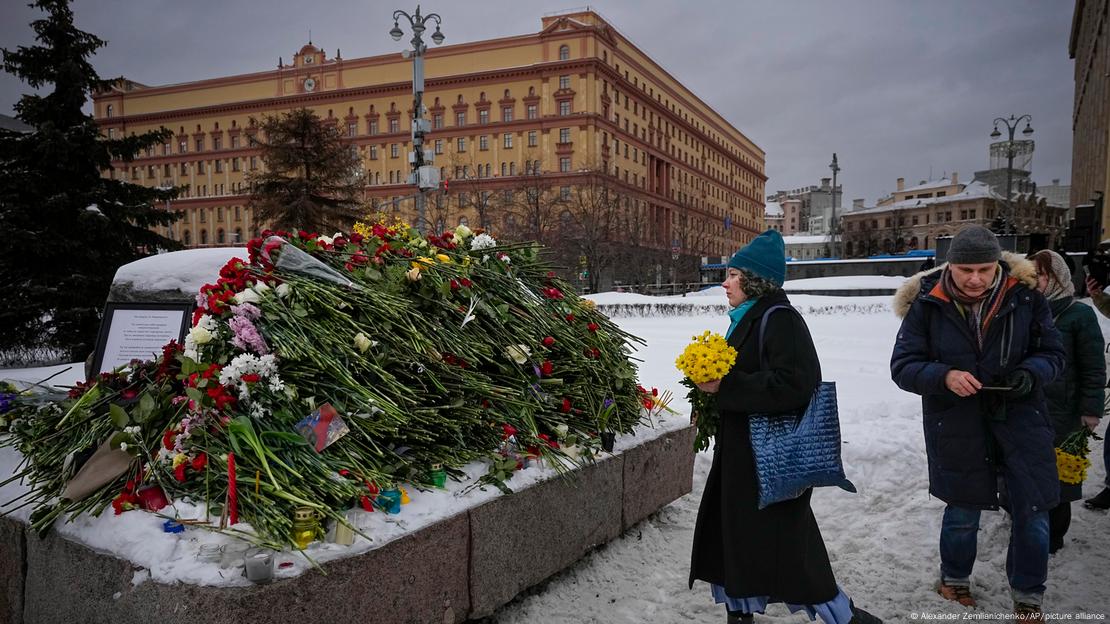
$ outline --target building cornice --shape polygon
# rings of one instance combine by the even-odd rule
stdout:
[[[163,121],[212,116],[221,114],[259,112],[280,108],[295,108],[355,98],[390,96],[404,97],[411,94],[411,81],[400,81],[390,83],[284,96],[275,96],[214,105],[169,110],[160,112],[97,118],[98,123],[105,128],[124,128],[129,124],[151,124]],[[527,76],[600,66],[601,62],[597,59],[589,58],[478,72],[426,79],[426,93],[458,86],[472,86],[476,84],[501,82],[506,78]]]

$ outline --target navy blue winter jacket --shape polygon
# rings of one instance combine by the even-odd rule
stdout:
[[[904,317],[892,355],[890,374],[899,387],[922,396],[924,435],[929,468],[930,493],[949,504],[992,510],[999,507],[998,476],[1005,473],[1012,513],[1023,514],[1051,509],[1060,499],[1054,449],[1054,428],[1046,404],[1043,388],[1061,373],[1066,358],[1060,335],[1055,329],[1048,301],[1035,289],[1035,271],[1028,260],[1006,253],[1011,281],[996,318],[991,321],[980,352],[964,318],[937,286],[943,266],[913,278],[896,294],[895,309]],[[963,399],[946,388],[945,375],[953,369],[970,372],[985,385],[1003,386],[1008,374],[1017,369],[1029,370],[1036,382],[1033,391],[1025,397],[1008,399],[1001,392],[983,391]]]

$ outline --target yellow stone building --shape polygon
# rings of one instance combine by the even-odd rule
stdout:
[[[645,223],[647,243],[661,250],[678,246],[684,255],[725,256],[763,230],[764,151],[594,12],[587,10],[544,17],[539,33],[429,48],[425,58],[426,90],[424,100],[433,127],[426,140],[448,185],[448,193],[432,192],[427,203],[441,208],[439,220],[489,226],[496,232],[506,225],[494,202],[480,224],[473,201],[458,201],[454,194],[480,188],[482,198],[512,191],[541,178],[548,192],[566,194],[569,187],[598,172],[624,198],[627,208]],[[171,207],[185,212],[185,219],[163,232],[191,247],[243,243],[266,225],[252,221],[246,176],[263,165],[248,139],[256,130],[251,121],[305,106],[335,124],[362,156],[367,198],[388,208],[411,212],[413,187],[407,183],[412,111],[412,64],[399,53],[354,59],[331,56],[310,42],[273,70],[165,86],[147,86],[126,80],[94,98],[94,114],[106,134],[118,137],[164,127],[175,133],[171,140],[130,162],[117,162],[109,174],[150,186],[173,185],[185,189]]]

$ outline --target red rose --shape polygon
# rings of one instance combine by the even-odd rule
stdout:
[[[207,463],[207,457],[205,453],[199,453],[191,462],[191,466],[194,471],[199,471],[205,468]]]
[[[595,323],[592,322],[587,325],[588,330],[592,332],[596,332],[598,330],[599,326]]]
[[[459,282],[455,279],[451,279],[449,282],[450,290],[455,291],[459,290],[460,286]]]
[[[186,468],[187,464],[183,462],[183,463],[177,465],[174,469],[174,473],[175,477],[178,482],[185,482],[186,478]]]
[[[563,398],[561,408],[562,413],[569,413],[571,410],[571,401],[567,398]]]
[[[567,314],[565,318],[567,322],[574,322],[575,320],[575,315],[573,314]]]
[[[470,279],[464,278],[461,281],[461,285],[466,288],[471,288],[473,284],[473,283]]]
[[[554,338],[550,336],[546,336],[542,341],[544,346],[549,348],[553,346],[555,342]]]
[[[363,509],[368,512],[372,512],[374,511],[372,503],[369,497],[365,495],[360,497],[360,504]]]
[[[505,423],[502,424],[503,434],[502,439],[506,439],[516,434],[517,430],[510,424]]]
[[[544,360],[541,366],[541,370],[544,376],[550,376],[553,372],[553,363],[549,360]]]
[[[261,378],[259,374],[249,373],[250,374],[245,374],[241,376],[241,380],[248,383],[255,383],[259,382]]]

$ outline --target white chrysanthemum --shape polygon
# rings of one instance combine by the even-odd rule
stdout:
[[[482,233],[474,238],[470,245],[471,250],[479,250],[498,246],[497,245],[497,241],[491,236],[485,233]]]

